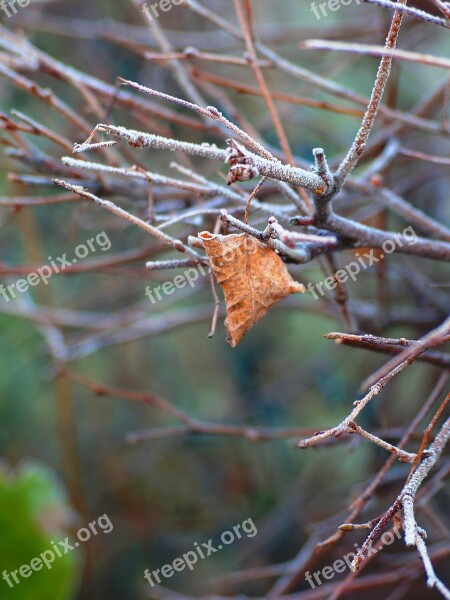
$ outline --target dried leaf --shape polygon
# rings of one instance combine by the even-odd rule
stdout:
[[[224,292],[226,303],[227,316],[225,322],[227,330],[227,339],[234,348],[253,325],[277,302],[291,294],[305,291],[304,286],[293,280],[282,260],[273,249],[261,243],[248,234],[215,235],[205,231],[199,234],[211,264],[214,273]]]

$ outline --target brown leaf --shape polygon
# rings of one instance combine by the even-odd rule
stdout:
[[[214,273],[224,292],[226,303],[227,316],[225,322],[227,330],[227,339],[234,348],[253,325],[277,302],[291,294],[305,291],[304,286],[293,280],[282,260],[273,249],[261,243],[248,234],[215,235],[205,231],[199,234],[211,264]]]

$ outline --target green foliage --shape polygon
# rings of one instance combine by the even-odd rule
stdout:
[[[58,542],[65,539],[66,535],[61,526],[62,518],[68,509],[64,491],[52,471],[43,465],[36,463],[21,464],[15,473],[0,470],[0,567],[3,574],[5,570],[10,574],[25,564],[29,565],[33,558],[38,558],[41,553],[51,549],[51,541]],[[8,578],[14,586],[12,590],[4,578],[0,583],[1,588],[0,597],[15,600],[67,600],[73,597],[76,585],[79,561],[74,551],[56,558],[49,570],[45,565],[38,571],[32,571],[29,577],[24,578],[17,574],[20,584],[15,583],[13,575]]]

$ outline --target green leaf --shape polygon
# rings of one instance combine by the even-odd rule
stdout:
[[[34,463],[21,464],[15,472],[8,472],[4,468],[0,470],[0,597],[10,600],[68,600],[73,598],[77,583],[80,564],[80,557],[75,550],[60,557],[53,551],[55,558],[48,569],[43,563],[39,570],[21,569],[28,577],[23,577],[19,571],[21,566],[30,565],[31,561],[47,551],[52,551],[52,541],[56,543],[65,539],[68,534],[65,528],[70,512],[65,492],[54,473],[44,465]],[[40,567],[39,563],[34,562],[35,567]]]

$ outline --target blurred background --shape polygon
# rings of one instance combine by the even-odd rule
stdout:
[[[296,447],[297,438],[253,442],[241,436],[161,434],[160,439],[129,441],[134,431],[179,426],[174,419],[141,401],[135,402],[76,379],[82,377],[111,387],[155,394],[201,421],[278,428],[298,427],[312,432],[337,423],[349,412],[362,380],[387,360],[383,356],[334,344],[322,336],[344,327],[331,298],[293,297],[265,316],[235,350],[226,343],[222,316],[214,338],[207,339],[214,305],[208,278],[153,305],[145,296],[145,286],[171,280],[181,271],[148,272],[144,265],[156,243],[145,232],[87,202],[77,200],[39,206],[8,206],[5,199],[59,195],[62,190],[28,185],[19,176],[34,173],[32,165],[11,155],[6,145],[0,156],[0,281],[7,286],[51,257],[74,256],[75,247],[105,230],[112,246],[87,256],[91,269],[57,275],[14,300],[0,299],[0,447],[3,467],[0,477],[0,570],[12,571],[47,549],[50,540],[61,539],[106,513],[114,524],[113,532],[93,537],[49,571],[38,572],[12,590],[0,581],[0,598],[24,599],[137,600],[157,594],[144,579],[144,569],[156,569],[251,517],[258,535],[242,539],[163,583],[186,597],[205,594],[265,596],[274,576],[225,580],[234,571],[288,564],[307,541],[330,536],[347,515],[348,504],[386,461],[386,452],[364,441],[352,440],[303,451]],[[2,26],[12,32],[23,32],[35,47],[64,63],[115,86],[118,75],[174,95],[184,96],[164,61],[145,60],[141,51],[160,52],[141,11],[130,1],[35,2],[10,18],[0,12]],[[313,37],[383,44],[391,14],[376,6],[351,4],[316,20],[309,2],[254,0],[253,5],[257,36],[280,54],[367,97],[370,92],[379,59],[331,52],[300,51],[297,43]],[[347,287],[366,332],[395,337],[419,338],[448,314],[450,288],[428,286],[450,281],[448,264],[396,256],[384,261],[383,296],[374,266]],[[333,165],[345,154],[359,126],[360,116],[281,101],[277,104],[295,156],[310,163],[312,147],[324,146]],[[401,432],[417,412],[439,379],[440,369],[420,362],[395,379],[363,415],[360,423],[371,431]],[[384,175],[387,184],[441,222],[450,223],[448,167],[400,157]],[[245,46],[193,13],[175,5],[158,20],[175,49],[193,46],[209,52],[242,55]],[[88,137],[0,72],[1,115],[19,111],[75,144]],[[410,111],[443,80],[443,73],[432,66],[396,62],[386,102],[404,112]],[[279,143],[263,99],[203,82],[202,95],[233,119],[230,105],[274,147]],[[142,117],[97,97],[110,122],[191,141],[222,141],[154,115]],[[450,48],[447,30],[408,19],[400,36],[402,48],[446,57]],[[100,121],[85,90],[41,72],[31,78],[48,87],[93,126]],[[373,224],[401,231],[408,223],[386,211],[373,209],[371,199],[348,193],[340,207]],[[408,465],[396,464],[363,515],[371,519],[387,508],[407,476]],[[335,102],[329,94],[276,71],[267,76],[272,90],[320,101]],[[402,144],[448,158],[449,137],[417,129],[405,132]],[[448,525],[450,488],[447,481],[432,501],[444,521],[423,518],[432,542],[440,543]],[[139,161],[152,171],[174,176],[168,152],[128,150],[128,164]],[[200,72],[256,86],[246,69],[192,62]],[[367,571],[375,573],[398,563],[404,544],[398,540],[372,561]],[[362,532],[345,537],[313,570],[332,563],[366,538]],[[34,146],[57,160],[71,152],[42,137],[27,137]],[[320,281],[323,276],[316,262],[290,270],[299,281]],[[94,261],[140,249],[140,259],[96,269]],[[226,167],[202,159],[195,163],[201,175],[220,181]],[[238,23],[229,0],[203,1],[217,15]],[[148,199],[129,198],[123,190],[120,205],[144,218]],[[408,591],[408,598],[438,598],[420,576]],[[159,199],[169,214],[178,214],[177,194],[164,188]],[[49,338],[57,348],[61,330],[70,352],[63,361],[49,351]],[[138,314],[151,320],[121,336],[120,325]],[[189,233],[214,227],[215,219],[189,222]],[[449,579],[449,555],[436,565],[440,577]],[[435,107],[434,119],[448,119],[447,105]],[[185,222],[171,229],[171,236],[186,235]],[[311,589],[301,576],[291,592]],[[388,301],[384,323],[373,316]],[[350,252],[337,257],[341,267],[353,258]],[[375,589],[364,593],[373,598],[387,597]],[[335,103],[355,109],[355,105],[341,100]],[[177,106],[161,103],[166,108],[178,112]],[[3,125],[2,141],[10,136]]]

